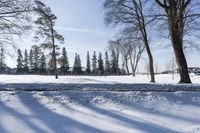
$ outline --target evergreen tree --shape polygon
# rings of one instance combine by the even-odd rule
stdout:
[[[23,71],[24,73],[28,73],[29,72],[28,63],[28,53],[26,48],[24,54],[23,67],[24,65]]]
[[[96,52],[94,50],[92,61],[92,73],[93,75],[97,75],[97,61]]]
[[[62,56],[60,61],[61,67],[61,71],[64,75],[68,74],[69,66],[69,64],[67,54],[65,47],[63,47],[62,52]]]
[[[82,68],[80,56],[79,54],[77,57],[77,67],[78,65],[77,70],[78,74],[81,75],[82,73]]]
[[[79,55],[76,53],[75,55],[75,59],[73,69],[73,74],[78,75],[82,74],[81,60]]]
[[[75,56],[73,68],[73,74],[75,74],[76,76],[77,72],[76,74],[77,66],[77,54],[76,52]]]
[[[39,60],[41,52],[40,48],[38,46],[34,45],[33,47],[32,45],[33,59],[33,73],[36,74],[40,71],[38,69],[39,67],[40,60]]]
[[[18,53],[17,64],[17,73],[19,74],[23,73],[23,62],[22,64],[23,60],[23,57],[20,49],[18,49]]]
[[[6,65],[7,66],[5,62],[5,54],[3,48],[1,48],[0,51],[0,73],[5,73],[6,69]]]
[[[35,10],[39,16],[35,22],[36,25],[38,25],[38,30],[35,38],[44,38],[45,41],[43,42],[46,44],[50,44],[52,47],[52,59],[54,66],[54,70],[55,78],[58,79],[57,63],[56,50],[56,46],[55,42],[57,41],[61,43],[64,43],[64,37],[57,32],[54,27],[55,27],[55,22],[57,18],[52,12],[50,8],[45,5],[44,3],[39,0],[35,0],[36,5]]]
[[[40,58],[39,71],[40,74],[46,74],[46,59],[44,54],[43,52]]]
[[[114,50],[112,50],[111,55],[111,74],[116,75],[118,71],[117,59],[116,54]]]
[[[30,49],[29,56],[29,72],[32,73],[33,73],[34,65],[33,57],[33,53],[32,49]]]
[[[87,58],[86,71],[87,75],[90,75],[91,73],[91,66],[90,59],[89,50],[87,53],[87,57],[85,58]]]
[[[104,68],[102,56],[101,52],[100,51],[98,58],[98,71],[99,75],[103,75],[104,73]]]
[[[111,55],[111,74],[116,75],[118,72],[118,64],[117,66],[118,62],[117,64],[117,58],[114,50],[112,50]]]
[[[47,66],[48,71],[51,75],[54,74],[55,74],[54,71],[55,70],[54,59],[52,55],[52,53],[50,53],[50,58],[48,62],[48,68]]]
[[[108,55],[108,52],[106,50],[105,55],[105,74],[108,75],[110,74],[110,63]]]

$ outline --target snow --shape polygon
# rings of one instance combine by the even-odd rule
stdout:
[[[190,85],[177,85],[178,80],[178,75],[175,76],[175,80],[171,80],[171,75],[156,75],[157,82],[155,85],[150,83],[146,75],[139,75],[133,78],[132,76],[111,76],[107,77],[91,76],[62,76],[56,81],[53,76],[23,75],[1,75],[0,84],[0,133],[144,133],[148,132],[155,133],[171,133],[175,132],[200,133],[200,92],[196,91],[200,88],[200,76],[195,76],[191,77],[194,84]],[[151,89],[155,87],[155,89],[168,88],[180,88],[175,92],[163,92],[150,91],[152,92],[136,91],[139,88]],[[194,88],[198,89],[194,91],[179,91],[182,90],[190,89]],[[118,88],[123,89],[127,89],[127,91],[113,91]],[[66,91],[54,91],[62,88]],[[50,89],[47,91],[41,91],[45,88]],[[40,91],[35,91],[39,87]],[[14,91],[5,91],[10,89]],[[90,91],[84,91],[88,89]]]
[[[160,132],[170,132],[168,133],[177,132],[200,132],[200,93],[192,92],[82,92],[72,91],[58,92],[52,91],[54,92],[0,92],[0,133],[21,133],[25,132],[30,133],[109,133],[111,132],[122,133],[153,132],[151,133]]]
[[[162,75],[156,75],[156,79],[157,83],[153,84],[149,83],[149,80],[146,75],[137,75],[136,77],[128,76],[73,76],[60,76],[59,79],[55,80],[54,76],[50,76],[28,75],[1,75],[0,84],[0,90],[55,90],[108,90],[142,90],[140,89],[147,90],[181,90],[188,90],[188,88],[192,89],[193,90],[200,90],[200,76],[191,76],[191,77],[193,84],[191,85],[176,85],[179,80],[179,76],[175,74],[175,78],[176,79],[172,80],[172,76],[168,74],[164,74]]]

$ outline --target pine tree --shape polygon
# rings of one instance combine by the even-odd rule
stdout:
[[[0,51],[0,73],[5,73],[6,69],[6,65],[7,66],[5,62],[5,54],[3,48],[1,48]]]
[[[78,75],[82,74],[82,69],[80,56],[76,53],[75,55],[75,59],[73,69],[73,74]]]
[[[35,38],[44,38],[44,43],[49,44],[51,45],[52,49],[52,59],[54,66],[54,70],[55,78],[58,79],[57,61],[56,52],[56,46],[55,42],[56,40],[61,43],[64,43],[64,37],[57,32],[54,27],[55,27],[55,22],[57,18],[52,12],[49,6],[48,8],[44,3],[39,0],[35,0],[36,8],[35,10],[39,16],[35,22],[36,25],[38,25],[38,30]]]
[[[33,73],[36,74],[39,72],[39,68],[38,70],[39,66],[39,62],[41,62],[39,60],[41,52],[40,48],[38,46],[34,45],[33,47],[32,45],[33,59]]]
[[[91,73],[91,68],[90,57],[89,50],[87,53],[87,57],[85,58],[87,58],[86,71],[87,75],[90,75]]]
[[[102,56],[101,52],[100,51],[98,58],[98,71],[99,75],[103,75],[104,73],[104,68]]]
[[[32,73],[33,73],[34,65],[33,57],[33,53],[32,49],[30,49],[29,56],[29,72]]]
[[[97,61],[96,52],[94,50],[92,61],[92,73],[93,75],[97,75]]]
[[[29,72],[28,63],[28,53],[26,48],[24,54],[23,67],[24,65],[23,71],[24,73],[28,73]]]
[[[23,57],[20,49],[18,49],[18,53],[17,64],[17,73],[19,74],[23,73],[23,66],[22,61],[23,63]]]
[[[39,71],[40,74],[46,74],[46,59],[44,54],[43,52],[40,58]]]
[[[63,47],[62,52],[62,56],[60,61],[61,67],[61,71],[64,75],[68,74],[69,68],[69,64],[67,54],[65,47]]]
[[[105,55],[105,75],[110,75],[110,64],[108,54],[106,50]]]
[[[117,66],[118,62],[117,64],[117,58],[114,50],[112,50],[111,57],[111,74],[115,75],[118,74],[118,64]]]
[[[80,76],[82,73],[82,68],[80,56],[79,54],[77,57],[77,72]]]
[[[52,53],[50,53],[50,58],[48,62],[48,68],[47,66],[48,71],[51,75],[54,74],[55,74],[54,71],[55,70],[54,59],[52,55]]]

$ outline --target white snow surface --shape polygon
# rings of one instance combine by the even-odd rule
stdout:
[[[174,133],[178,132],[193,133],[200,133],[200,93],[194,92],[90,92],[66,91],[62,92],[58,91],[38,92],[30,92],[18,91],[8,92],[0,91],[0,133],[148,133]]]
[[[171,80],[171,75],[156,75],[157,84],[153,85],[149,83],[149,79],[144,75],[140,75],[133,78],[132,76],[111,76],[107,77],[67,76],[60,77],[56,81],[53,76],[21,75],[1,75],[0,84],[0,133],[175,133],[179,132],[190,133],[200,133],[200,92],[198,91],[157,92],[129,91],[104,91],[112,87],[117,87],[121,85],[121,88],[125,88],[128,86],[133,86],[131,90],[137,87],[143,88],[144,85],[147,88],[155,87],[160,88],[167,86],[167,88],[176,87],[189,89],[193,87],[199,88],[200,78],[199,76],[190,77],[194,84],[180,86],[176,84],[178,81],[178,75],[176,75],[175,80]],[[59,89],[71,87],[71,89],[64,91],[34,91],[37,87],[41,87],[40,89],[48,87],[53,88],[58,87]],[[104,88],[105,90],[101,91],[89,91],[77,90],[75,88],[82,85],[85,90],[88,86]],[[26,86],[34,90],[30,91],[18,91],[21,90],[26,89]],[[11,88],[15,91],[4,91],[5,88]],[[95,90],[99,88],[94,88]]]
[[[50,76],[28,75],[1,75],[0,82],[0,90],[61,90],[59,89],[66,90],[81,90],[79,89],[85,90],[89,89],[96,90],[102,90],[102,89],[106,90],[121,89],[125,90],[130,89],[139,90],[143,89],[144,90],[168,89],[183,90],[187,90],[188,88],[199,89],[200,91],[200,76],[191,76],[191,77],[193,84],[179,85],[177,85],[177,84],[179,80],[179,75],[175,75],[175,79],[173,81],[172,79],[172,75],[168,74],[164,74],[160,75],[156,75],[156,84],[149,83],[149,80],[146,75],[137,75],[136,77],[128,76],[74,76],[61,76],[56,80],[54,76]]]
[[[0,83],[63,83],[67,84],[65,83],[77,84],[75,83],[82,84],[101,84],[105,83],[107,84],[126,83],[148,83],[150,79],[149,78],[147,75],[136,75],[136,77],[130,76],[59,76],[59,79],[55,80],[55,77],[53,76],[32,75],[31,75],[0,75],[1,76],[0,81]],[[156,81],[158,83],[171,83],[175,84],[178,83],[179,79],[179,75],[175,73],[175,77],[173,81],[172,79],[172,75],[170,74],[158,74],[160,75],[155,75]],[[193,83],[200,83],[200,76],[193,75],[192,77],[191,75],[191,79]]]

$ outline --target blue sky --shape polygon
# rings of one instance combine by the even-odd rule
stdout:
[[[56,22],[56,27],[57,31],[65,37],[65,44],[60,45],[60,47],[66,47],[68,54],[71,67],[73,63],[75,52],[79,53],[81,57],[83,67],[85,64],[86,52],[90,50],[91,55],[95,49],[98,53],[100,51],[104,52],[107,45],[107,41],[113,37],[116,30],[111,27],[106,27],[104,24],[104,11],[102,5],[103,0],[45,0],[45,3],[50,6],[53,12],[58,18]],[[159,70],[164,70],[167,62],[173,57],[173,53],[170,46],[166,48],[160,47],[152,46],[153,50],[154,62],[159,66]],[[199,56],[200,56],[199,52],[192,51],[187,54],[189,66],[200,66]],[[18,45],[21,49],[30,48],[30,46],[37,43],[32,41],[32,35],[27,35],[22,39]],[[12,67],[16,67],[16,54],[13,58],[7,57],[7,64]],[[144,65],[144,60],[141,60],[139,67],[139,71],[144,69],[143,63]],[[157,40],[151,43],[154,44],[159,44],[160,40]],[[190,54],[192,56],[189,58]]]

